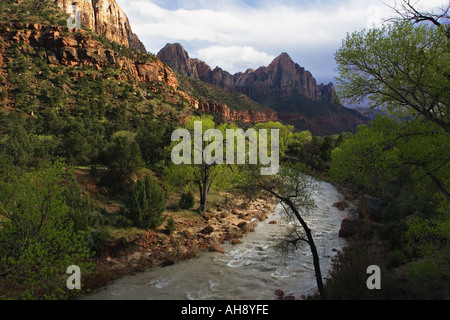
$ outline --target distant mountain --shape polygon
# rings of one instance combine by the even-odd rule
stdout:
[[[339,102],[333,84],[318,84],[310,72],[293,61],[287,53],[283,53],[279,56],[267,67],[261,67],[256,70],[249,69],[244,73],[240,72],[233,75],[217,66],[214,70],[204,62],[198,59],[191,59],[180,43],[166,45],[157,55],[159,59],[167,64],[175,71],[193,79],[200,80],[228,92],[245,94],[258,103],[267,106],[278,113],[278,118],[294,125],[301,130],[310,130],[315,134],[332,134],[344,131],[355,131],[358,125],[367,123],[369,119],[354,110],[343,107]]]

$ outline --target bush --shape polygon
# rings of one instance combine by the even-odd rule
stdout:
[[[176,232],[176,227],[175,220],[171,217],[170,217],[167,222],[166,230],[170,236],[170,234],[172,234],[175,230]]]
[[[162,189],[151,175],[147,174],[144,179],[138,181],[132,188],[125,199],[125,203],[129,211],[129,217],[134,222],[137,227],[153,229],[161,225],[164,219],[162,215],[165,208],[165,197]]]
[[[132,226],[133,225],[133,221],[132,221],[123,215],[121,214],[120,214],[113,216],[111,219],[111,223],[114,227],[121,228],[127,228]]]
[[[65,192],[67,173],[64,164],[59,163],[47,168],[12,177],[9,182],[0,181],[0,216],[5,217],[0,222],[0,274],[3,275],[0,284],[0,299],[61,299],[68,298],[69,294],[66,290],[64,279],[67,267],[74,264],[79,266],[83,270],[83,274],[88,275],[91,271],[93,266],[88,245],[86,241],[87,232],[79,229],[75,226]],[[84,225],[80,219],[79,225]]]
[[[182,209],[187,210],[191,209],[194,205],[195,204],[195,200],[193,195],[191,191],[184,193],[181,196],[179,203],[179,207]]]

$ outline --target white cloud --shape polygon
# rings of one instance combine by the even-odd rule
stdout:
[[[244,71],[261,63],[267,65],[267,59],[286,52],[298,63],[312,72],[320,82],[328,82],[333,80],[334,72],[334,53],[340,46],[342,40],[347,33],[366,28],[374,23],[379,24],[383,18],[392,16],[393,12],[380,0],[319,0],[315,1],[273,0],[256,1],[230,0],[175,0],[169,1],[153,0],[116,0],[130,19],[134,31],[141,39],[149,51],[156,53],[167,43],[179,42],[186,48],[191,56],[197,56],[213,67],[217,65],[230,72]],[[449,0],[421,0],[419,4],[427,3],[427,7],[441,6]],[[388,4],[393,4],[395,0],[388,0]]]
[[[228,47],[222,46],[210,46],[208,47],[197,50],[196,57],[204,61],[208,61],[211,67],[219,66],[219,67],[232,73],[240,71],[244,71],[249,68],[255,69],[261,66],[266,66],[272,62],[276,57],[263,52],[259,51],[252,47],[246,46],[243,47],[239,46],[232,46]]]

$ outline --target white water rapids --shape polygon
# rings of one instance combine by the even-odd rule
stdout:
[[[274,291],[281,288],[286,294],[292,294],[297,298],[316,290],[316,282],[311,252],[308,245],[303,246],[294,254],[284,255],[277,246],[283,238],[286,228],[279,214],[283,208],[279,205],[269,219],[259,224],[252,233],[247,234],[242,244],[235,246],[228,244],[223,245],[226,254],[214,253],[205,253],[198,257],[166,267],[159,267],[131,276],[124,277],[87,295],[82,299],[97,300],[259,300],[272,300],[276,298]],[[326,278],[331,267],[331,259],[336,253],[334,249],[341,250],[346,241],[338,237],[341,222],[338,209],[331,207],[333,203],[344,200],[342,195],[330,184],[325,182],[318,182],[318,188],[312,192],[317,208],[311,213],[304,217],[313,234],[319,254],[322,274]],[[279,224],[268,224],[275,219]]]

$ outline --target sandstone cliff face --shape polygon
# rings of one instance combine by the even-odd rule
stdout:
[[[203,102],[198,105],[198,109],[206,113],[213,114],[217,114],[222,115],[225,119],[233,121],[238,121],[246,123],[257,123],[262,122],[277,121],[279,120],[278,115],[275,111],[268,111],[264,112],[256,111],[243,111],[231,110],[227,105],[214,102]]]
[[[117,77],[125,77],[132,81],[151,82],[155,81],[164,83],[176,90],[178,86],[178,81],[175,75],[171,69],[158,60],[143,62],[137,61],[119,54],[111,50],[105,49],[101,43],[91,37],[88,33],[83,30],[76,30],[52,26],[32,24],[18,24],[0,23],[0,41],[4,40],[13,43],[20,43],[34,47],[41,47],[46,49],[47,53],[41,58],[46,59],[51,66],[59,66],[78,68],[88,67],[99,70],[103,69],[110,66],[118,66],[123,73]]]
[[[56,4],[65,11],[69,13],[73,13],[73,5],[76,5],[79,9],[81,13],[81,23],[88,28],[96,32],[110,40],[145,53],[146,51],[145,47],[136,35],[132,32],[132,28],[126,15],[118,5],[115,0],[79,0],[75,1],[71,0],[55,0]]]
[[[323,100],[328,101],[333,96],[334,88],[333,84],[325,85],[322,84],[318,85],[315,79],[309,71],[295,63],[287,53],[283,53],[272,62],[269,66],[260,68],[256,70],[249,69],[244,73],[238,73],[233,75],[217,67],[213,70],[203,61],[196,59],[190,59],[188,54],[185,50],[178,42],[174,44],[167,44],[158,54],[159,58],[177,72],[203,81],[230,92],[239,92],[247,95],[255,100],[259,101],[271,96],[286,97],[293,95],[303,95],[314,101],[318,101]]]

